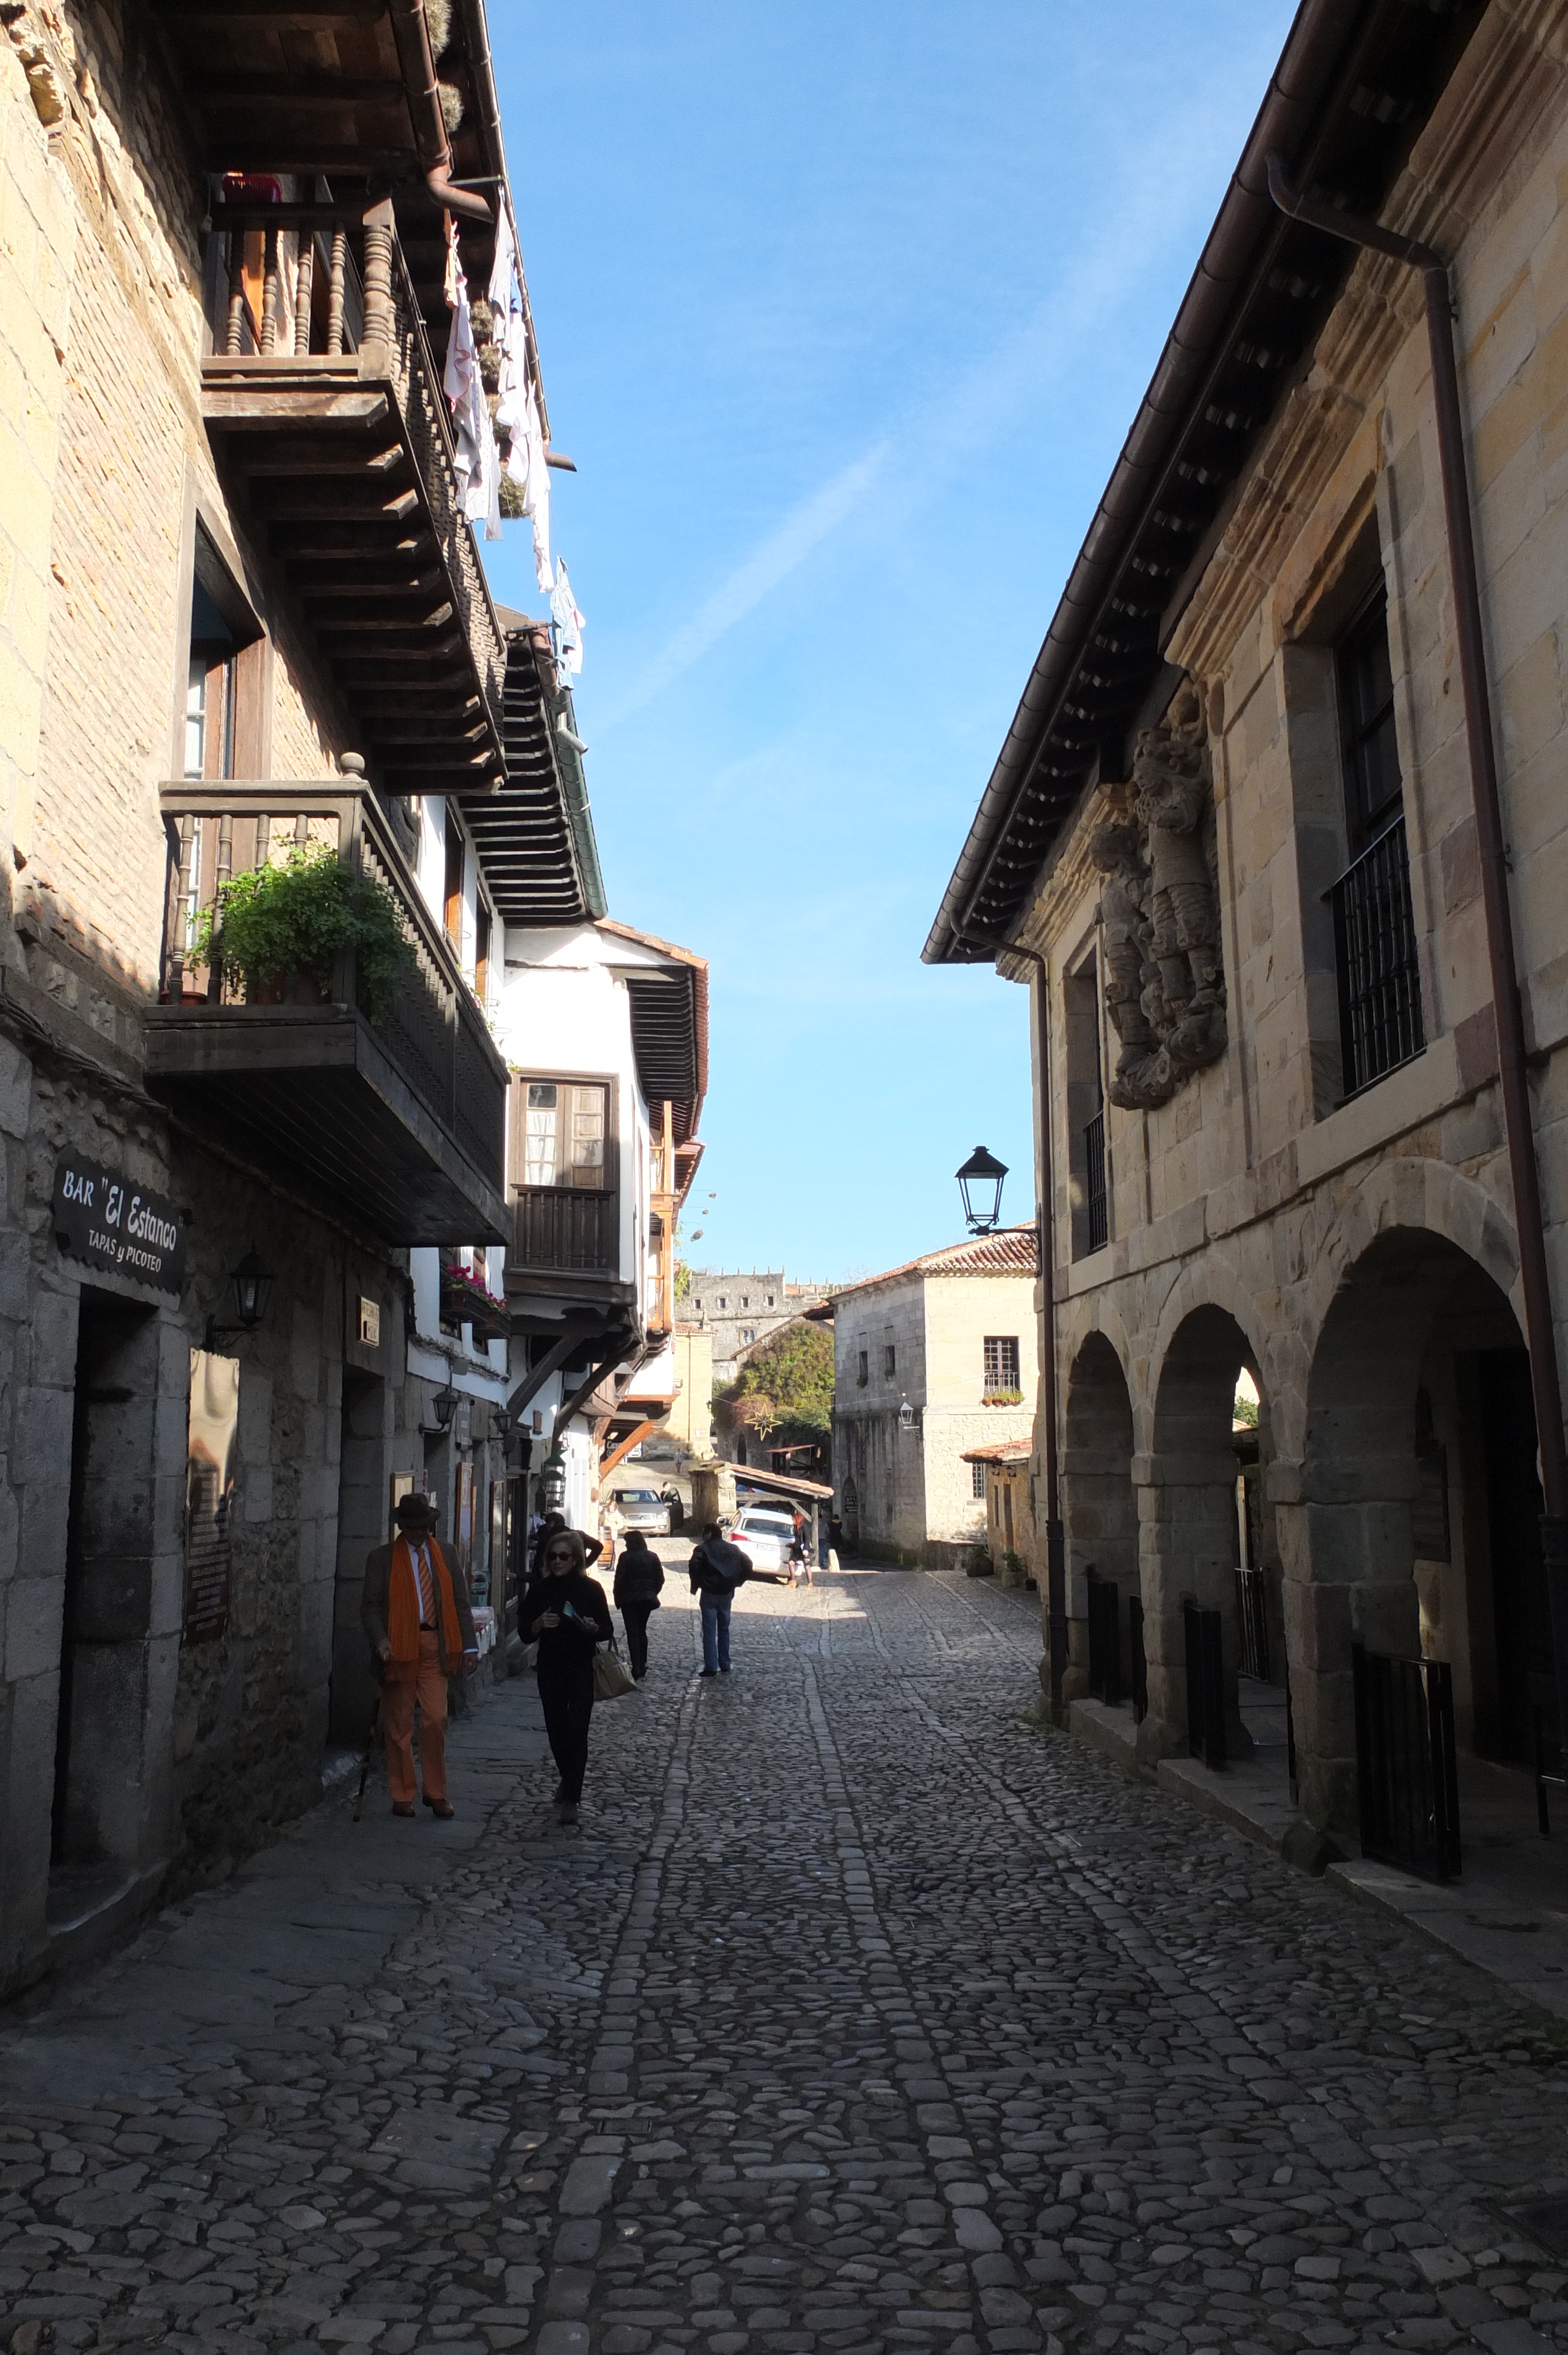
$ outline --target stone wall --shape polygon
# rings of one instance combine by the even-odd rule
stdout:
[[[1149,1111],[1108,1110],[1112,1231],[1106,1250],[1075,1259],[1071,1155],[1062,1103],[1052,1103],[1065,1506],[1074,1611],[1086,1560],[1141,1579],[1151,1687],[1145,1750],[1185,1746],[1184,1598],[1222,1610],[1234,1703],[1235,1529],[1229,1400],[1243,1365],[1259,1384],[1265,1560],[1279,1566],[1304,1812],[1341,1837],[1356,1813],[1350,1644],[1450,1661],[1462,1736],[1498,1753],[1510,1732],[1494,1607],[1505,1577],[1479,1439],[1487,1381],[1518,1365],[1523,1316],[1505,1153],[1421,287],[1391,261],[1364,256],[1253,464],[1169,649],[1199,687],[1213,770],[1230,1038],[1224,1058]],[[1568,80],[1562,59],[1568,9],[1493,8],[1383,213],[1456,255],[1459,350],[1517,934],[1559,1327],[1568,1279],[1568,953],[1563,879],[1568,836],[1561,783],[1568,610],[1568,484],[1558,442],[1568,310]],[[1333,645],[1370,571],[1384,580],[1425,1044],[1423,1053],[1345,1102],[1332,939],[1322,895],[1348,861]],[[1062,985],[1099,938],[1086,809],[1045,874],[1023,936],[1048,955],[1053,1061],[1066,1067]]]

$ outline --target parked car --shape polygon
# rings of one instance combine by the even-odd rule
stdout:
[[[789,1551],[792,1534],[792,1519],[790,1514],[748,1505],[740,1513],[727,1533],[731,1540],[744,1549],[752,1563],[754,1574],[771,1582],[789,1582]]]
[[[670,1535],[673,1529],[670,1505],[651,1488],[620,1489],[614,1493],[614,1503],[621,1517],[626,1530],[637,1529],[645,1535]]]

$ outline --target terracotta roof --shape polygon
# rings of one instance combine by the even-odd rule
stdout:
[[[835,1292],[834,1300],[913,1274],[968,1276],[1011,1274],[1035,1276],[1038,1272],[1038,1232],[1033,1222],[1024,1225],[1001,1229],[927,1254]]]
[[[986,1444],[962,1454],[960,1458],[963,1462],[1002,1465],[1020,1464],[1027,1460],[1033,1453],[1033,1443],[1032,1438],[1018,1438]]]

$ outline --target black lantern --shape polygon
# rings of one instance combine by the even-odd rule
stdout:
[[[493,1434],[504,1443],[513,1429],[514,1419],[508,1406],[499,1404],[492,1406],[492,1425]]]
[[[460,1401],[460,1395],[450,1383],[432,1395],[431,1405],[437,1420],[432,1435],[447,1433]]]
[[[567,1491],[567,1476],[564,1452],[557,1439],[546,1455],[542,1470],[545,1500],[550,1509],[558,1510],[565,1505]]]
[[[233,1326],[221,1326],[212,1315],[207,1320],[203,1347],[211,1352],[221,1338],[255,1331],[264,1319],[275,1280],[253,1245],[232,1272],[230,1279],[238,1322]]]
[[[956,1174],[959,1185],[968,1231],[976,1235],[993,1231],[999,1224],[1001,1194],[1007,1168],[980,1145]]]
[[[232,1273],[231,1279],[239,1325],[245,1331],[254,1330],[264,1319],[274,1280],[253,1245]]]

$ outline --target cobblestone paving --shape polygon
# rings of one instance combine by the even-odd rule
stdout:
[[[1500,2355],[1567,2346],[1568,2044],[1489,1982],[1035,1723],[1033,1601],[948,1577],[852,1572],[802,1593],[748,1588],[736,1616],[734,1676],[697,1683],[694,1617],[679,1593],[652,1623],[653,1669],[641,1696],[599,1713],[582,1828],[553,1829],[527,1692],[513,1685],[461,1734],[456,1794],[490,1808],[465,1848],[440,1848],[442,1827],[346,1826],[344,1801],[49,2013],[0,2030],[0,2346],[538,2350],[538,2355],[980,2355],[1098,2349],[1486,2348]],[[327,1859],[327,1902],[300,1895],[310,1858]]]

